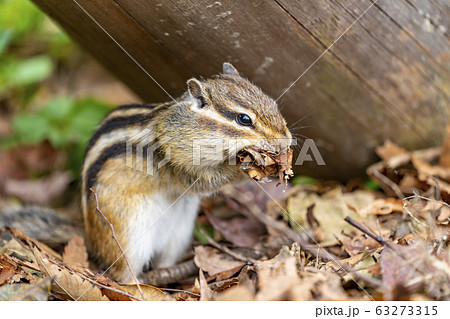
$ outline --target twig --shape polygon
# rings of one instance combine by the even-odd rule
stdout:
[[[393,182],[388,178],[376,170],[374,170],[373,173],[375,177],[376,177],[384,183],[393,190],[398,198],[403,199],[405,197],[402,192],[398,186],[398,185]]]
[[[372,233],[361,225],[352,219],[352,218],[348,216],[344,218],[345,221],[365,234],[376,241],[380,244],[389,248],[397,252],[398,252],[397,248],[396,247],[392,242],[383,240],[381,236],[377,236]]]
[[[258,261],[250,257],[243,256],[243,255],[233,251],[227,247],[223,245],[221,245],[212,239],[203,229],[199,228],[199,232],[205,237],[210,245],[220,250],[234,258],[241,261],[246,262],[250,262],[254,263]]]
[[[125,260],[133,278],[143,299],[146,300],[142,290],[140,286],[136,276],[123,249],[122,248],[116,236],[114,228],[112,224],[102,212],[100,209],[98,200],[97,195],[93,188],[90,188],[90,191],[94,194],[96,202],[96,210],[105,220],[110,227],[110,228],[112,232],[112,238],[114,239],[118,246]]]
[[[344,218],[345,221],[365,234],[376,241],[382,245],[386,244],[385,243],[381,236],[376,236],[369,231],[361,225],[352,219],[352,218],[348,216]]]
[[[377,241],[377,242],[390,249],[401,258],[408,264],[417,272],[423,276],[424,276],[428,275],[421,269],[420,269],[416,266],[414,264],[408,256],[405,256],[399,247],[395,244],[390,241],[384,241],[380,236],[376,236],[370,232],[358,223],[350,218],[348,215],[344,220],[368,236]]]
[[[140,301],[144,301],[146,299],[141,299],[131,294],[124,291],[119,290],[115,288],[101,284],[99,282],[88,277],[79,273],[76,273],[79,275],[84,279],[92,283],[92,284],[105,289],[110,290],[136,300]]]
[[[334,262],[347,273],[351,273],[357,278],[366,282],[375,287],[381,287],[382,283],[378,280],[364,275],[360,273],[352,267],[340,262],[338,257],[326,251],[321,247],[316,246],[309,243],[301,237],[299,233],[290,228],[284,223],[276,220],[263,213],[257,205],[245,205],[245,206],[253,216],[266,225],[283,234],[294,242],[298,242],[303,250],[309,253],[315,257]],[[233,197],[237,199],[241,198],[241,194],[237,192],[233,192]],[[244,200],[240,200],[240,204],[244,205]]]

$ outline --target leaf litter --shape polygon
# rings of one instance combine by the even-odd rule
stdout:
[[[140,285],[142,295],[136,285],[117,283],[88,261],[86,248],[81,237],[74,236],[61,251],[57,251],[15,229],[5,227],[0,232],[2,239],[0,250],[0,299],[9,300],[252,300],[450,300],[450,253],[449,246],[450,195],[449,136],[442,148],[409,152],[388,141],[376,151],[383,160],[369,167],[366,172],[380,186],[382,190],[365,189],[362,183],[350,182],[346,185],[316,181],[311,184],[288,188],[272,197],[272,185],[284,181],[289,174],[290,165],[279,166],[279,158],[273,154],[248,150],[240,159],[247,167],[246,172],[260,180],[272,175],[279,178],[275,183],[259,184],[254,182],[226,188],[221,196],[205,200],[198,222],[213,232],[206,234],[207,242],[195,240],[193,250],[183,264],[192,267],[183,278],[179,269],[177,280],[170,284]],[[168,274],[176,271],[167,269]]]

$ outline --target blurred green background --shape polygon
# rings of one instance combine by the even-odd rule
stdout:
[[[111,105],[105,101],[91,96],[72,95],[70,90],[55,90],[55,86],[70,82],[70,73],[86,60],[80,49],[72,43],[68,36],[28,0],[0,0],[0,112],[3,119],[0,125],[4,126],[0,138],[0,150],[5,151],[22,146],[38,145],[46,141],[55,149],[66,154],[65,168],[72,171],[74,177],[78,177],[85,146],[99,121],[111,109]],[[6,128],[7,123],[11,126]]]

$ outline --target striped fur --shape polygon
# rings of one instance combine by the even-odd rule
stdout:
[[[129,247],[129,256],[133,267],[138,274],[150,261],[154,267],[171,265],[176,261],[190,239],[200,197],[214,193],[223,186],[241,179],[243,175],[239,168],[228,163],[229,157],[235,157],[238,151],[247,146],[254,146],[270,150],[278,150],[289,146],[291,136],[274,100],[263,93],[259,88],[237,74],[232,66],[227,64],[226,72],[203,81],[192,79],[188,81],[188,90],[176,101],[155,105],[125,105],[114,110],[102,121],[87,147],[82,170],[82,201],[86,240],[91,255],[101,266],[106,268],[120,257],[120,252],[111,238],[111,233],[104,221],[95,211],[96,203],[89,189],[93,188],[97,193],[100,208],[114,226],[117,236],[123,247]],[[131,278],[122,257],[111,267],[111,272],[116,279],[127,281]],[[200,165],[194,165],[196,142],[201,141],[212,146],[203,148]],[[247,114],[254,123],[250,126],[241,126],[236,120],[236,116],[241,113]],[[188,188],[186,200],[178,200],[185,204],[170,206]],[[214,148],[220,142],[224,151],[213,158]],[[147,226],[151,227],[140,243],[137,237],[139,232],[144,232]],[[173,219],[164,217],[158,220],[157,216],[165,215],[167,209],[172,210]],[[168,163],[157,170],[157,163],[168,157]],[[273,139],[288,139],[284,144]],[[184,215],[176,209],[187,211]],[[153,167],[153,175],[147,173]],[[154,162],[148,162],[152,155]],[[235,143],[232,139],[241,139]],[[172,229],[166,232],[160,229]],[[155,134],[155,140],[150,139]],[[147,148],[154,145],[154,149]],[[157,220],[157,224],[151,226]]]

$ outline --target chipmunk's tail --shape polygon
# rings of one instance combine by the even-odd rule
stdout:
[[[70,220],[53,209],[36,206],[25,206],[23,207],[11,208],[0,211],[0,227],[4,225],[21,230],[27,235],[44,243],[50,245],[55,245],[68,242],[73,235],[77,235],[82,236],[83,233],[81,224]]]

